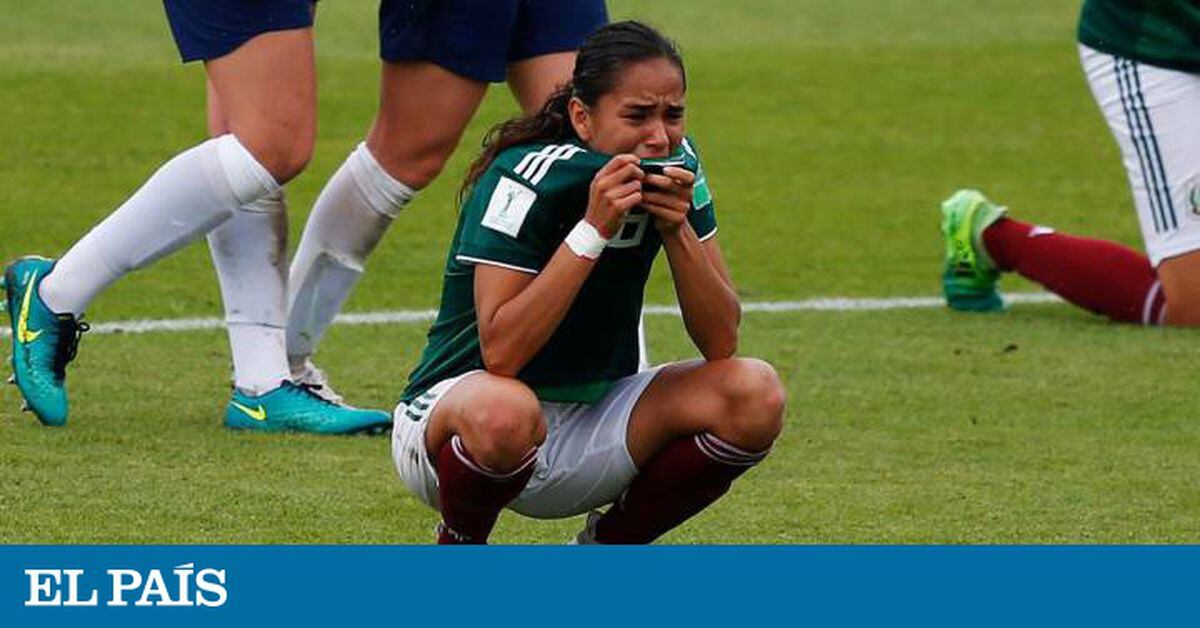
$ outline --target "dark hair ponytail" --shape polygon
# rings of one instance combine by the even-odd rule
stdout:
[[[497,155],[506,149],[518,145],[545,141],[550,142],[576,137],[575,132],[569,120],[568,104],[573,95],[572,83],[567,83],[559,87],[550,97],[539,111],[532,115],[513,118],[496,125],[489,130],[483,139],[481,152],[471,165],[459,193],[459,202],[465,199],[470,190],[490,165]]]
[[[536,114],[509,119],[495,126],[485,135],[480,155],[471,165],[459,193],[460,203],[500,152],[514,146],[535,143],[551,143],[578,138],[570,119],[568,107],[571,98],[579,98],[586,106],[593,106],[600,97],[613,89],[622,70],[631,63],[654,58],[667,58],[680,70],[686,91],[686,73],[682,59],[674,43],[652,27],[636,21],[621,21],[602,27],[589,36],[580,47],[571,81],[559,87]]]

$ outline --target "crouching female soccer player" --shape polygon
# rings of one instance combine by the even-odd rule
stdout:
[[[695,148],[685,137],[685,70],[675,47],[657,31],[633,21],[600,28],[581,47],[572,78],[535,116],[508,121],[494,130],[464,183],[465,199],[446,265],[441,306],[427,346],[394,414],[393,453],[401,479],[424,501],[442,512],[439,543],[485,543],[503,507],[537,518],[569,517],[612,503],[605,515],[592,514],[578,542],[649,543],[718,499],[744,471],[764,458],[781,429],[785,394],[776,372],[763,361],[734,357],[741,308],[719,249],[712,201]],[[665,248],[687,331],[705,359],[638,372],[638,324],[646,278],[660,248]]]

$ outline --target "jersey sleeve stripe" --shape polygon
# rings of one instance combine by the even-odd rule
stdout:
[[[463,255],[454,256],[457,261],[474,265],[481,264],[495,266],[534,275],[539,274],[538,270],[528,268],[497,261]]]
[[[526,176],[530,183],[536,185],[548,170],[555,160],[559,159],[564,154],[568,152],[571,147],[570,145],[560,145],[555,147],[555,150],[550,153],[538,163],[536,167],[530,168]]]
[[[559,160],[568,160],[583,149],[569,144],[563,146],[549,157],[542,162],[541,166],[529,180],[533,185],[537,185],[546,175],[554,163]]]
[[[558,145],[549,145],[536,152],[527,153],[514,170],[515,173],[527,179],[529,178],[529,174],[535,170],[545,157],[558,148]]]
[[[706,241],[710,239],[716,235],[718,229],[714,227],[711,231],[703,235],[698,235],[698,239],[702,242]]]

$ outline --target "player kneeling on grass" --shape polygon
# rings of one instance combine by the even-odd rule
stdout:
[[[600,28],[581,47],[571,83],[562,87],[537,115],[505,122],[491,133],[464,186],[464,201],[446,265],[441,306],[422,357],[394,414],[393,453],[401,479],[424,501],[442,512],[439,543],[485,543],[503,507],[537,518],[562,518],[612,504],[605,514],[592,513],[578,542],[649,543],[718,499],[741,473],[764,458],[781,429],[785,393],[775,370],[763,361],[734,357],[741,308],[716,240],[713,204],[693,145],[685,137],[685,71],[674,45],[655,30],[633,21]],[[638,371],[638,325],[645,283],[659,248],[665,248],[687,331],[705,359]]]

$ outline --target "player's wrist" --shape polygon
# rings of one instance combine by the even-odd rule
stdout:
[[[615,236],[616,231],[619,226],[619,221],[617,225],[610,225],[589,211],[585,213],[580,222],[586,222],[592,226],[602,238],[609,239]]]
[[[592,260],[596,260],[604,250],[611,238],[605,236],[590,222],[586,218],[580,220],[568,234],[564,242],[576,255]]]
[[[654,225],[665,245],[675,245],[679,243],[687,243],[693,240],[697,239],[694,231],[686,220],[679,222],[674,222],[663,220],[657,220]]]
[[[661,235],[666,236],[674,236],[678,235],[687,220],[675,220],[659,217],[655,217],[654,225]]]

